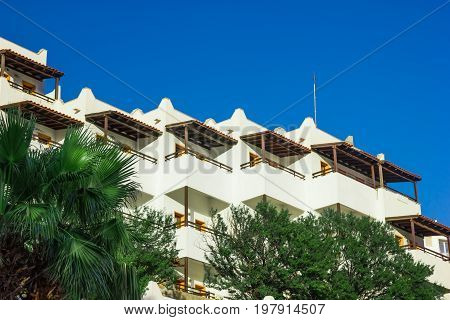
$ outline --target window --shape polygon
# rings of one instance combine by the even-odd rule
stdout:
[[[176,157],[178,157],[184,154],[185,152],[185,148],[184,146],[179,144],[175,144],[175,147]]]
[[[40,143],[48,146],[49,145],[51,141],[51,137],[43,133],[39,133],[37,134],[38,138],[38,142]]]
[[[27,92],[34,92],[36,90],[36,86],[33,84],[26,81],[22,81],[23,90]]]
[[[204,285],[199,284],[195,284],[195,288],[197,292],[201,295],[199,296],[206,296],[206,289]]]
[[[11,78],[10,76],[6,71],[4,74],[4,76],[9,82]]]
[[[185,218],[184,214],[183,214],[176,212],[175,211],[174,215],[176,226],[177,228],[181,228],[184,224]]]
[[[395,238],[399,246],[403,246],[404,244],[404,238],[402,236],[396,235],[395,234]]]
[[[131,147],[127,145],[122,143],[121,146],[122,151],[128,153],[129,153],[133,150],[132,149]]]
[[[250,163],[250,167],[252,167],[256,165],[258,160],[260,159],[258,155],[250,152],[249,155]]]
[[[178,279],[176,282],[176,288],[178,288],[180,290],[185,290],[185,283],[184,279]]]
[[[331,168],[329,164],[323,161],[320,162],[321,165],[321,169],[322,175],[326,174]]]
[[[196,229],[202,232],[204,232],[206,229],[206,223],[203,221],[196,219],[195,222]]]
[[[445,255],[449,255],[449,253],[448,242],[445,240],[439,240],[439,249],[441,254]]]

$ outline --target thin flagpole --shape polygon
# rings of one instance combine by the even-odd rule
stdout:
[[[314,72],[313,77],[314,86],[313,84],[314,99],[314,121],[317,127],[317,109],[316,92],[316,75]]]

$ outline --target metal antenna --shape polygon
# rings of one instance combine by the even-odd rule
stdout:
[[[313,84],[314,100],[314,121],[317,127],[317,109],[316,92],[316,75],[317,74],[313,73],[313,78],[314,86]]]

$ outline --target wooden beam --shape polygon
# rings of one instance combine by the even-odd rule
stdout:
[[[447,236],[447,252],[449,260],[450,262],[450,236]]]
[[[1,61],[0,65],[1,69],[1,73],[0,75],[3,79],[5,72],[5,55],[3,52],[1,55],[1,59],[0,57]]]
[[[416,243],[415,228],[414,223],[415,223],[413,219],[410,219],[411,230],[412,240],[412,248],[415,249],[416,249]]]
[[[406,178],[400,174],[393,171],[385,167],[383,167],[383,169],[399,177],[411,182],[414,182],[414,180],[413,180]]]
[[[107,140],[108,134],[108,116],[106,113],[104,116],[104,124],[103,131],[105,140]]]
[[[384,187],[383,169],[382,164],[380,163],[378,163],[379,175],[380,187]]]
[[[376,180],[375,176],[374,165],[371,165],[371,175],[374,189],[375,187],[376,189]]]
[[[343,153],[352,158],[369,166],[373,164],[363,159],[361,159],[354,155],[348,152],[341,149],[338,150],[342,153]]]
[[[188,127],[186,124],[184,127],[184,146],[186,151],[188,148],[188,142],[189,134]]]
[[[267,203],[267,195],[265,194],[263,194],[262,198],[262,202],[265,203]]]
[[[59,82],[60,78],[58,77],[56,77],[55,80],[55,86],[54,99],[57,100],[59,99]]]
[[[205,135],[205,133],[203,133],[197,129],[192,127],[190,129],[195,132],[196,132],[202,136],[206,137],[211,140],[222,145],[227,144],[222,141],[221,141],[218,139],[209,135]]]
[[[414,187],[414,191],[415,197],[416,202],[418,202],[418,193],[417,186],[417,182],[415,182],[417,181],[413,182]]]
[[[437,235],[447,236],[448,235],[442,232],[440,232],[434,229],[423,224],[416,221],[415,220],[415,225],[420,226],[420,227],[425,229],[436,234]]]
[[[337,203],[336,208],[338,213],[341,213],[341,204],[339,203]]]
[[[111,117],[109,117],[109,121],[114,122],[131,129],[134,131],[138,132],[148,137],[149,137],[153,136],[147,132],[145,132],[130,125],[121,121],[115,119]],[[89,117],[86,118],[89,119]],[[105,114],[107,114],[106,112]]]
[[[189,211],[189,195],[188,186],[185,186],[184,189],[184,226],[187,227],[188,227]]]
[[[265,134],[261,134],[260,136],[261,142],[262,156],[262,160],[265,161],[266,156],[265,151],[266,153],[265,144]]]
[[[36,72],[41,75],[44,75],[48,77],[54,77],[54,74],[48,73],[42,70],[37,69],[31,66],[21,62],[12,58],[8,58],[10,59],[12,64],[17,64],[22,66],[26,68],[26,69],[30,69]],[[30,75],[34,78],[36,78],[36,76],[34,75]],[[18,67],[12,67],[15,69]]]
[[[189,259],[190,258],[186,257],[184,259],[184,291],[187,292],[188,292],[188,283],[189,265]]]
[[[337,150],[336,145],[333,145],[333,157],[334,171],[337,172],[338,172],[338,167]]]

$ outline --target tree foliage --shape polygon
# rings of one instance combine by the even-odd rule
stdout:
[[[0,298],[7,299],[139,299],[140,295],[136,270],[130,261],[124,259],[136,243],[131,236],[122,214],[122,210],[133,203],[139,185],[132,180],[135,170],[136,158],[125,154],[118,148],[97,140],[94,136],[79,127],[67,130],[63,144],[58,148],[38,148],[30,146],[35,126],[34,120],[26,120],[17,113],[9,113],[0,117]]]
[[[174,284],[178,276],[174,268],[175,262],[178,256],[178,250],[176,249],[175,234],[176,229],[171,216],[159,211],[145,207],[134,211],[132,219],[127,219],[126,223],[129,231],[132,244],[132,248],[124,255],[123,260],[137,269],[137,275],[140,293],[144,294],[150,280],[159,283],[163,283],[167,286]]]
[[[242,206],[232,208],[227,219],[218,215],[213,217],[213,234],[209,240],[207,258],[214,271],[210,273],[209,284],[219,289],[227,289],[233,299],[261,299],[269,295],[279,299],[437,299],[444,293],[440,287],[426,280],[433,272],[431,267],[414,261],[411,255],[399,247],[389,226],[367,217],[360,218],[350,214],[343,214],[328,210],[319,217],[311,215],[293,221],[286,210],[279,210],[269,203],[259,203],[254,211]]]

